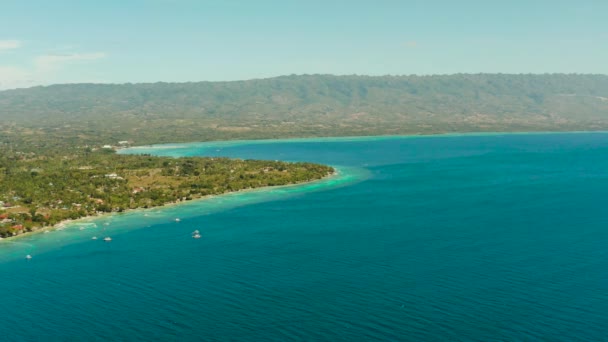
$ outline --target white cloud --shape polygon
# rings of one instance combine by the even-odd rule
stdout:
[[[35,85],[43,85],[57,83],[66,83],[71,81],[63,77],[64,71],[67,72],[71,64],[80,63],[98,60],[106,57],[106,53],[101,52],[93,53],[48,54],[36,57],[26,66],[4,65],[0,65],[0,90],[16,88],[29,87]],[[79,80],[86,75],[80,75]]]
[[[21,68],[9,66],[0,66],[0,79],[12,79],[19,78],[27,74],[27,72]]]
[[[0,40],[0,51],[7,50],[17,49],[17,48],[21,47],[21,42],[17,40]]]
[[[102,52],[97,52],[95,53],[87,53],[79,54],[81,53],[71,54],[56,54],[46,55],[40,56],[35,59],[35,67],[43,71],[52,70],[60,67],[68,63],[86,61],[91,61],[101,59],[106,57],[106,54]]]
[[[32,74],[26,70],[22,68],[11,66],[0,66],[0,90],[14,88],[27,87],[32,86],[34,82],[32,78]]]

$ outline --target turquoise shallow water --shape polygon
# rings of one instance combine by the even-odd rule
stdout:
[[[562,340],[605,340],[608,332],[608,215],[605,206],[608,189],[608,133],[581,133],[294,141],[254,143],[194,144],[154,149],[155,153],[170,155],[217,155],[233,157],[315,161],[339,166],[340,176],[313,184],[229,195],[183,205],[119,215],[68,225],[64,230],[0,243],[0,315],[0,329],[5,340],[221,340],[438,340]],[[89,239],[105,228],[115,239],[109,244]],[[197,241],[189,237],[192,230],[200,229],[204,237]],[[28,262],[23,257],[28,253],[35,257]]]

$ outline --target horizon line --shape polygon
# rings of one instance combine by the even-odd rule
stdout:
[[[272,76],[233,80],[211,81],[207,80],[187,81],[166,81],[144,82],[87,82],[59,83],[44,85],[36,85],[27,87],[0,89],[0,93],[18,90],[25,90],[37,88],[44,88],[60,86],[88,85],[99,86],[112,85],[116,86],[139,85],[170,84],[185,84],[208,83],[232,83],[256,81],[293,77],[309,77],[313,76],[338,77],[350,77],[373,78],[392,77],[396,78],[411,77],[419,77],[424,78],[454,76],[478,76],[482,75],[503,76],[597,76],[608,77],[608,74],[598,73],[569,73],[563,72],[541,73],[512,73],[490,72],[479,72],[477,73],[456,73],[434,74],[388,74],[380,75],[358,74],[331,74],[327,73],[303,74],[288,74]]]

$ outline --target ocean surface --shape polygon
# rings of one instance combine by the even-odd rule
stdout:
[[[0,341],[229,341],[286,341],[297,340],[360,341],[379,340],[402,341],[608,341],[608,133],[578,133],[574,134],[527,134],[289,140],[263,142],[198,143],[140,148],[122,152],[186,156],[199,155],[328,163],[337,167],[340,175],[311,184],[238,193],[180,205],[115,215],[67,224],[64,229],[0,242]],[[110,244],[90,238],[112,235]],[[191,239],[192,230],[201,230],[202,239]]]

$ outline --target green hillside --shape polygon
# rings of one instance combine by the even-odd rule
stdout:
[[[129,140],[136,144],[201,140],[341,135],[391,134],[422,134],[448,132],[545,130],[596,130],[608,128],[608,75],[569,75],[561,74],[539,75],[459,74],[446,76],[338,76],[320,75],[286,76],[268,79],[228,82],[170,83],[109,85],[84,84],[48,86],[0,92],[0,110],[4,138],[25,127],[19,138],[34,143],[42,136],[98,144]]]

